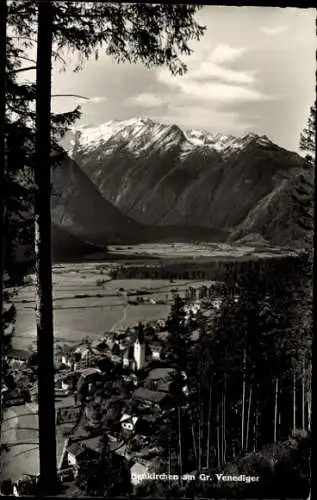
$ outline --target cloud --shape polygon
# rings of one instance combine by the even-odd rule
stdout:
[[[245,52],[246,48],[235,48],[230,46],[226,44],[220,44],[216,46],[216,47],[213,51],[210,58],[214,63],[218,63],[231,62],[235,60],[242,55],[243,52]]]
[[[232,69],[227,65],[237,59],[248,49],[246,47],[242,48],[237,48],[223,44],[219,44],[212,52],[207,55],[205,50],[200,53],[200,58],[196,57],[189,62],[188,67],[188,71],[182,76],[173,76],[165,69],[157,70],[157,80],[169,88],[175,97],[177,92],[177,98],[182,96],[186,99],[189,107],[194,102],[200,101],[201,105],[217,102],[221,105],[228,103],[240,103],[261,101],[270,99],[255,87],[257,70]],[[224,63],[228,64],[224,67]]]
[[[171,76],[168,71],[163,70],[158,73],[158,80],[162,83],[164,83],[174,90],[179,91],[196,100],[205,100],[206,102],[219,101],[255,101],[265,99],[265,96],[261,93],[249,87],[250,86],[245,87],[224,82],[218,82],[213,79],[210,79],[210,74],[201,71],[199,74],[199,78],[197,78],[198,74],[193,71],[183,76],[175,77]],[[241,76],[240,80],[236,77],[233,83],[242,83],[243,79]]]
[[[88,98],[88,103],[93,104],[98,104],[102,102],[104,102],[108,99],[105,97],[99,96],[96,96]]]
[[[224,68],[219,65],[212,62],[206,61],[208,62],[202,62],[197,69],[191,70],[187,75],[192,79],[200,80],[217,79],[230,83],[246,84],[250,84],[254,82],[254,77],[253,72],[246,72],[228,69]]]
[[[245,123],[241,118],[239,113],[228,111],[218,110],[213,106],[198,106],[200,105],[184,106],[174,103],[170,105],[167,113],[163,113],[159,115],[151,114],[151,118],[160,122],[171,124],[176,123],[180,126],[186,129],[194,128],[208,130],[212,132],[218,132],[227,131],[225,132],[239,135],[253,129],[253,125]]]
[[[287,30],[288,27],[285,25],[277,25],[279,26],[271,27],[267,27],[263,26],[261,29],[262,32],[268,36],[276,36]]]
[[[164,102],[161,98],[154,94],[145,92],[135,96],[129,98],[124,101],[124,104],[131,106],[137,106],[147,108],[152,108],[161,106]]]
[[[197,98],[203,99],[209,101],[232,101],[236,100],[245,101],[255,101],[263,99],[264,96],[261,93],[249,88],[246,88],[234,85],[230,85],[219,83],[213,83],[197,84],[194,82],[188,82],[183,86],[182,90],[186,93],[193,95]]]

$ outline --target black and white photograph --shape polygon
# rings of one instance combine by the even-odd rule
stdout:
[[[1,205],[0,298],[0,496],[28,496],[134,498],[237,498],[312,499],[312,406],[313,270],[317,264],[313,250],[316,110],[316,10],[312,8],[57,0],[1,0],[0,5],[0,194]]]

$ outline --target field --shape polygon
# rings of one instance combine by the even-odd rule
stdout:
[[[284,248],[266,246],[262,247],[250,244],[246,245],[231,244],[225,243],[202,243],[195,244],[183,243],[149,244],[142,244],[135,246],[118,246],[109,248],[109,252],[114,252],[119,256],[134,257],[139,256],[143,258],[177,260],[200,260],[235,259],[243,259],[274,257],[292,253],[292,251]]]
[[[123,279],[111,280],[109,273],[110,269],[118,265],[135,263],[137,259],[142,266],[149,266],[149,258],[161,262],[202,262],[208,266],[208,262],[226,259],[250,260],[254,258],[279,257],[292,253],[286,249],[274,248],[257,248],[250,246],[205,243],[197,244],[170,244],[109,247],[109,260],[101,262],[87,262],[72,264],[59,264],[54,266],[53,275],[54,319],[55,339],[67,343],[77,342],[84,337],[97,338],[112,329],[133,326],[139,321],[147,321],[167,318],[172,300],[171,290],[177,288],[181,295],[190,284],[198,287],[202,283],[208,284],[212,282],[203,281],[175,280],[172,284],[169,280],[157,279]],[[34,289],[32,285],[21,287],[15,301],[17,309],[16,333],[13,342],[14,348],[28,348],[35,339]],[[168,304],[153,304],[131,305],[127,303],[127,297],[118,293],[120,288],[126,290],[150,289],[152,299],[168,299]],[[103,279],[103,285],[97,283]]]
[[[178,280],[172,283],[167,280],[148,280],[142,279],[120,280],[111,280],[107,274],[107,266],[98,264],[83,264],[55,265],[53,273],[54,323],[56,339],[66,343],[76,342],[85,337],[97,338],[114,328],[122,328],[135,325],[139,321],[149,321],[167,317],[172,299],[171,290],[177,288],[181,296],[189,285],[199,286],[203,281],[192,281]],[[35,305],[33,285],[29,285],[20,289],[15,301],[17,312],[16,333],[13,340],[13,347],[18,348],[28,348],[35,339],[36,327],[34,309]],[[128,304],[126,296],[118,296],[119,289],[132,290],[142,289],[149,289],[152,299],[168,299],[168,304],[152,304],[132,305]],[[105,280],[102,286],[97,286],[97,280]]]

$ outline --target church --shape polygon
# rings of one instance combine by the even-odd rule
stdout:
[[[123,367],[133,369],[131,370],[137,371],[142,369],[147,366],[150,361],[159,361],[161,357],[162,346],[158,343],[147,343],[145,339],[144,334],[143,326],[139,324],[136,337],[133,343],[128,346],[123,352],[122,359]]]

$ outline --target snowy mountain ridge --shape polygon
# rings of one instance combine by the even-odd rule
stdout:
[[[109,222],[104,226],[123,227],[126,232],[131,233],[130,226],[134,234],[147,228],[175,228],[181,228],[189,237],[202,238],[201,228],[212,234],[219,230],[234,239],[257,233],[274,244],[289,244],[298,241],[301,246],[302,236],[306,237],[306,229],[298,228],[296,212],[301,204],[293,199],[299,176],[304,175],[304,161],[298,154],[286,150],[273,143],[267,136],[248,132],[238,137],[196,129],[182,129],[178,126],[163,124],[145,117],[138,117],[127,120],[112,120],[97,126],[82,125],[73,129],[72,142],[64,147],[77,165],[97,191],[94,196],[99,214],[100,196],[110,204],[104,214],[109,213]],[[130,222],[119,217],[119,212],[128,218]],[[143,226],[138,229],[131,221]],[[293,209],[294,214],[291,221],[290,214]]]
[[[68,149],[70,156],[74,156],[74,153],[79,149],[87,153],[101,147],[110,141],[124,141],[126,149],[138,157],[147,150],[151,148],[168,150],[181,141],[182,145],[183,156],[190,153],[197,147],[204,147],[217,152],[222,156],[227,157],[245,147],[254,140],[261,145],[269,145],[273,143],[265,136],[262,136],[252,133],[245,134],[240,137],[194,129],[187,130],[183,130],[176,125],[168,125],[160,123],[144,117],[136,117],[126,120],[111,120],[96,126],[91,126],[83,125],[72,129],[73,138]],[[103,150],[103,154],[108,155],[112,154],[111,144],[107,144],[107,150]]]

